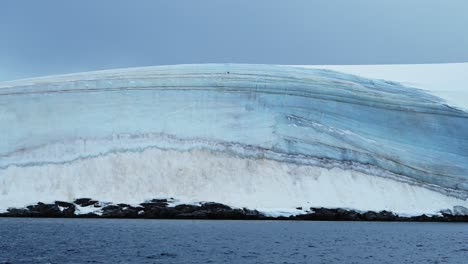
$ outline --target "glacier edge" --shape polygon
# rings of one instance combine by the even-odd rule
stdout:
[[[163,195],[180,197],[187,200],[214,200],[235,206],[274,207],[269,201],[275,201],[278,207],[298,206],[308,202],[316,206],[347,207],[362,210],[391,210],[405,214],[431,212],[459,205],[466,206],[468,187],[468,113],[448,106],[439,98],[394,82],[369,79],[326,70],[300,69],[282,66],[260,65],[211,64],[167,66],[97,72],[11,82],[0,84],[0,124],[4,132],[0,142],[0,208],[43,200],[88,196],[109,201],[130,199],[130,193],[150,182],[154,189],[141,193],[141,200]],[[218,178],[230,187],[231,197],[216,196],[197,184],[196,180],[219,185],[215,189],[223,189]],[[257,181],[257,191],[247,192],[247,186],[227,184],[242,179],[247,182],[254,182],[253,176],[263,177],[264,188]],[[92,196],[98,194],[79,186],[86,182],[110,188],[108,196]],[[177,181],[178,169],[190,170],[185,164],[192,164],[192,176],[183,174],[183,181]],[[267,189],[277,190],[286,203],[272,198]],[[174,176],[168,177],[150,163],[158,164]],[[121,197],[113,193],[112,184],[127,193]],[[96,161],[106,168],[97,176],[87,166],[99,171]],[[249,204],[234,196],[237,191],[253,202]],[[30,191],[31,197],[21,197],[19,186]],[[281,193],[278,182],[294,191]],[[239,165],[239,170],[222,168],[230,163]],[[272,186],[268,187],[266,172],[271,175]],[[338,199],[343,193],[352,193],[347,199]],[[198,186],[199,193],[184,185]],[[397,195],[403,195],[405,199],[392,201]],[[170,194],[182,189],[188,193]],[[357,190],[346,189],[346,182]],[[149,168],[146,174],[138,169]],[[201,162],[198,169],[194,160]],[[61,190],[55,192],[49,185]],[[164,157],[170,154],[172,161]],[[165,183],[158,187],[157,181]],[[306,189],[318,195],[309,194]],[[204,157],[204,162],[197,155]]]

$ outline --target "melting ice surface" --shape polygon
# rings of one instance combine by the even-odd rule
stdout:
[[[468,112],[448,105],[441,99],[426,92],[391,81],[371,79],[329,70],[268,65],[206,64],[202,65],[179,65],[113,70],[29,79],[0,84],[0,208],[18,207],[39,201],[70,200],[80,197],[90,197],[105,201],[134,203],[157,197],[176,197],[186,202],[215,201],[238,207],[256,208],[265,211],[290,211],[299,206],[306,208],[313,206],[352,208],[358,210],[389,210],[403,214],[434,213],[457,205],[468,206]]]

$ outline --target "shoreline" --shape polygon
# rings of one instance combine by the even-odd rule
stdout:
[[[217,202],[207,202],[196,204],[171,204],[175,200],[167,199],[154,199],[137,205],[104,203],[88,198],[81,198],[71,202],[58,201],[48,204],[40,202],[34,205],[30,205],[24,208],[9,208],[5,213],[0,213],[0,217],[39,218],[85,218],[126,219],[152,219],[183,220],[223,220],[296,221],[356,221],[379,222],[463,222],[468,223],[468,214],[463,211],[467,208],[461,207],[455,212],[448,210],[441,211],[439,215],[400,216],[392,212],[386,211],[375,212],[371,211],[361,212],[336,208],[311,208],[302,214],[286,216],[270,216],[259,211],[245,208],[234,208]],[[297,210],[303,210],[299,206]]]

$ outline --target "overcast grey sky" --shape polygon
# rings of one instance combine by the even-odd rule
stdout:
[[[101,69],[168,64],[222,62],[290,64],[368,64],[461,62],[468,61],[468,0],[390,0],[386,1],[364,0],[333,0],[275,1],[269,0],[203,1],[85,0],[75,1],[45,0],[39,1],[5,0],[0,2],[0,80],[63,73]]]

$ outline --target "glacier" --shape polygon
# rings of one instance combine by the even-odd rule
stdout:
[[[264,211],[294,212],[297,207],[321,207],[379,211],[386,210],[408,215],[433,214],[458,206],[468,207],[468,112],[431,93],[393,80],[375,79],[329,69],[292,66],[232,64],[202,64],[161,66],[99,71],[29,79],[0,83],[0,211],[12,207],[20,207],[39,201],[70,200],[81,197],[90,197],[104,201],[135,203],[157,197],[175,197],[185,202],[214,201],[237,207],[255,208]]]

